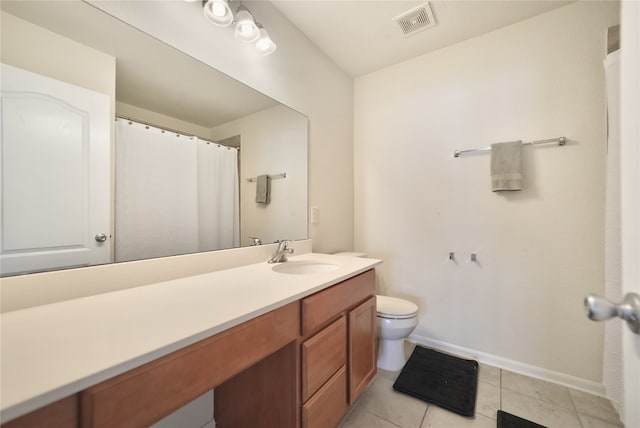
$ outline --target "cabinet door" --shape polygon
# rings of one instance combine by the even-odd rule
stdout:
[[[349,403],[354,403],[355,401],[376,373],[376,303],[375,296],[372,297],[348,313],[349,315]]]

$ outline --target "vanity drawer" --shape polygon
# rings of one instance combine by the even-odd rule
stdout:
[[[344,415],[347,409],[347,377],[346,368],[343,366],[302,408],[302,428],[322,428],[335,427]]]
[[[358,275],[310,296],[302,300],[302,335],[304,336],[318,328],[335,316],[354,306],[362,301],[375,294],[375,271],[372,269]]]
[[[343,316],[314,336],[302,344],[302,401],[305,402],[335,373],[346,364],[347,354],[347,332],[346,317]]]

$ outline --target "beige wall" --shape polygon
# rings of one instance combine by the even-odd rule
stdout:
[[[4,63],[99,92],[109,95],[112,100],[112,111],[114,111],[115,95],[115,58],[23,20],[1,10],[0,20],[1,42],[0,57]]]
[[[355,172],[355,249],[386,261],[378,270],[380,291],[415,301],[421,309],[414,339],[481,356],[495,363],[596,391],[600,388],[603,353],[603,327],[586,319],[581,304],[586,292],[603,292],[604,198],[606,139],[606,112],[603,64],[606,46],[606,28],[619,22],[619,4],[612,2],[577,2],[551,12],[356,79],[354,86]],[[524,147],[525,190],[516,193],[490,192],[489,153],[469,154],[454,159],[453,150],[486,146],[493,142],[544,139],[565,135],[569,140],[567,147],[544,146]],[[457,262],[447,260],[450,250],[456,252]],[[478,253],[478,263],[469,262],[470,253]]]
[[[240,168],[240,245],[251,245],[250,237],[259,237],[264,244],[286,239],[304,239],[307,235],[307,146],[299,142],[307,140],[308,128],[307,119],[296,112],[284,106],[276,106],[213,128],[210,133],[210,140],[219,141],[237,135],[241,135]],[[266,205],[255,204],[256,183],[246,180],[261,174],[276,174],[287,173],[286,178],[271,180],[271,203]]]

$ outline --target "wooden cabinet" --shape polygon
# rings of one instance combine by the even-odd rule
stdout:
[[[302,300],[301,378],[302,428],[317,427],[333,427],[341,420],[350,404],[354,402],[376,374],[376,338],[375,277],[374,271],[370,270],[310,296]]]
[[[234,427],[276,426],[280,428],[329,428],[336,425],[376,373],[375,274],[372,269],[312,295],[279,308],[144,365],[90,387],[74,395],[4,424],[2,428],[47,426],[95,428],[104,427],[138,427],[150,425],[210,389],[215,388],[215,418],[220,428]]]

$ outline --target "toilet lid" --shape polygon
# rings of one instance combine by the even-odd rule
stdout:
[[[376,308],[378,315],[396,318],[402,317],[409,318],[415,315],[418,309],[417,305],[409,301],[403,299],[386,296],[376,295]]]

